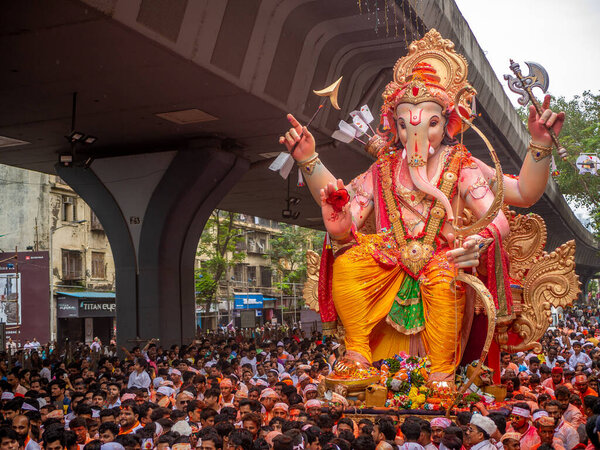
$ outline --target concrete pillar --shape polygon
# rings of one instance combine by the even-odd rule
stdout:
[[[119,346],[131,347],[139,340],[158,338],[164,346],[189,343],[195,335],[195,301],[194,268],[196,249],[204,224],[220,201],[249,168],[249,161],[219,149],[218,142],[207,140],[201,148],[99,159],[86,168],[57,166],[57,172],[88,204],[97,215],[107,234],[115,260],[117,312],[117,338]]]
[[[591,274],[586,274],[582,276],[580,276],[581,288],[581,292],[580,297],[583,303],[583,304],[587,305],[588,303],[588,294],[589,290],[588,288],[589,282],[591,278]]]

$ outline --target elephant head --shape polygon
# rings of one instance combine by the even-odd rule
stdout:
[[[446,120],[442,112],[442,108],[437,102],[427,101],[418,104],[406,103],[399,104],[396,109],[397,126],[399,138],[405,148],[409,174],[415,187],[440,201],[447,213],[447,220],[453,220],[453,211],[449,200],[429,179],[427,172],[427,165],[429,154],[429,149],[432,148],[437,151],[440,147],[445,133]]]

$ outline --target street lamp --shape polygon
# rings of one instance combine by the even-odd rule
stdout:
[[[57,227],[51,228],[49,232],[49,273],[50,295],[50,340],[55,342],[57,338],[57,310],[56,303],[54,300],[53,266],[53,233],[62,228],[71,227],[74,225],[79,225],[88,221],[85,219],[83,220],[76,221]]]

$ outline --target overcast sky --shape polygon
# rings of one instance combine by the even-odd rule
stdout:
[[[549,91],[552,95],[570,98],[588,89],[597,94],[600,89],[600,0],[455,0],[459,8],[505,89],[508,90],[502,74],[510,73],[509,60],[511,58],[520,63],[523,71],[528,72],[523,61],[534,61],[545,67],[549,75],[550,82]],[[509,96],[515,105],[518,94],[510,93]],[[538,88],[538,99],[542,96]]]

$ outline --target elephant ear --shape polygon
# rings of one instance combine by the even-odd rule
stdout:
[[[447,131],[450,137],[454,137],[460,131],[462,127],[462,121],[455,109],[450,113],[448,118]]]

